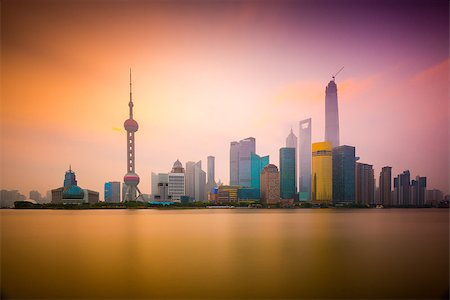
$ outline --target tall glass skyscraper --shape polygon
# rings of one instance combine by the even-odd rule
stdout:
[[[308,118],[299,122],[299,186],[299,201],[311,201],[311,175],[312,167],[311,163],[312,159],[311,140],[312,119]]]
[[[250,159],[251,153],[255,153],[256,143],[255,138],[250,137],[237,142],[231,142],[230,147],[230,185],[239,185],[245,187],[250,187],[251,181],[251,166]]]
[[[355,147],[344,145],[333,148],[332,154],[333,168],[333,203],[350,203],[355,201]]]
[[[338,106],[337,87],[333,77],[333,80],[331,80],[326,88],[325,105],[325,141],[332,143],[332,147],[336,147],[340,145],[339,140],[339,123]]]
[[[326,204],[331,203],[333,194],[332,187],[332,147],[331,143],[327,142],[312,143],[312,199],[313,203]]]
[[[286,147],[280,149],[280,197],[283,199],[293,199],[295,195],[296,190],[295,185],[296,180],[295,167],[296,160],[295,159],[295,155],[296,153],[295,148],[290,148]]]
[[[251,153],[250,164],[251,162],[251,182],[250,187],[260,189],[260,175],[264,167],[269,164],[269,155],[261,157],[255,153]]]
[[[289,135],[287,136],[286,141],[286,147],[291,148],[295,148],[295,191],[297,192],[298,181],[297,176],[297,172],[298,168],[297,164],[298,158],[298,139],[296,135],[293,132],[292,127]]]

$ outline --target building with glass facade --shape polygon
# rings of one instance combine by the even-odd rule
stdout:
[[[312,122],[311,118],[299,121],[299,160],[299,181],[298,185],[299,189],[299,201],[311,201],[311,185],[312,159],[311,136]]]
[[[238,185],[246,187],[250,187],[251,181],[251,164],[250,159],[251,153],[255,153],[256,143],[255,138],[250,137],[237,142],[231,142],[230,147],[230,185]]]
[[[355,147],[344,145],[333,148],[332,153],[333,168],[332,169],[333,174],[332,178],[333,182],[333,203],[350,203],[355,201]]]
[[[333,78],[329,83],[326,88],[325,93],[326,94],[325,99],[325,141],[332,143],[332,147],[336,147],[340,145],[339,138],[339,122],[338,107],[337,86]]]
[[[238,199],[239,201],[252,200],[259,201],[260,199],[260,189],[258,188],[251,188],[243,187],[238,189]]]
[[[119,203],[120,201],[120,182],[106,182],[104,186],[104,198],[105,202],[115,203]]]
[[[294,199],[296,191],[296,184],[295,186],[296,178],[295,168],[296,162],[295,155],[296,153],[295,148],[284,147],[280,149],[280,197],[283,199]]]
[[[312,202],[318,204],[330,204],[332,201],[333,193],[332,189],[333,185],[332,180],[332,144],[328,142],[319,142],[312,144]]]
[[[269,164],[269,155],[261,157],[255,153],[251,153],[250,159],[251,171],[251,180],[250,187],[257,189],[260,189],[260,175],[264,167]]]
[[[218,187],[217,198],[217,202],[225,203],[232,202],[237,202],[238,200],[238,191],[240,187],[238,186],[230,186],[222,185]]]

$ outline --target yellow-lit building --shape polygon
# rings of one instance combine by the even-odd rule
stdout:
[[[332,201],[332,145],[330,142],[319,142],[312,144],[312,202],[319,204],[330,204]]]

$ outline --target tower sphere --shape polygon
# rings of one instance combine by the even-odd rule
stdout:
[[[134,173],[128,173],[124,176],[124,180],[125,184],[133,186],[137,186],[140,181],[140,179],[138,175]]]
[[[134,132],[138,131],[139,125],[138,127],[138,123],[135,120],[130,118],[131,119],[127,119],[124,123],[124,127],[126,131],[130,132]]]

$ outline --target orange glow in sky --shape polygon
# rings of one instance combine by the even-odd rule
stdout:
[[[70,163],[81,187],[99,191],[102,199],[104,182],[121,180],[126,171],[126,139],[123,125],[128,113],[128,68],[133,68],[134,117],[140,126],[136,136],[136,171],[141,177],[141,191],[150,193],[150,172],[169,172],[176,158],[182,162],[202,160],[205,171],[207,155],[216,156],[216,181],[229,182],[229,142],[252,136],[256,138],[257,154],[270,156],[270,161],[278,166],[278,153],[291,129],[298,135],[298,121],[313,117],[313,142],[324,140],[325,87],[334,72],[346,66],[336,79],[338,90],[341,144],[353,145],[362,162],[374,164],[377,182],[381,166],[393,166],[393,176],[409,168],[413,176],[428,176],[428,188],[438,188],[449,193],[449,98],[448,15],[442,14],[437,4],[420,6],[403,18],[382,4],[374,8],[356,4],[351,10],[332,6],[328,0],[314,5],[309,2],[169,2],[3,1],[2,5],[1,90],[1,188],[18,189],[25,194],[34,189],[42,192],[62,186],[64,174]]]

